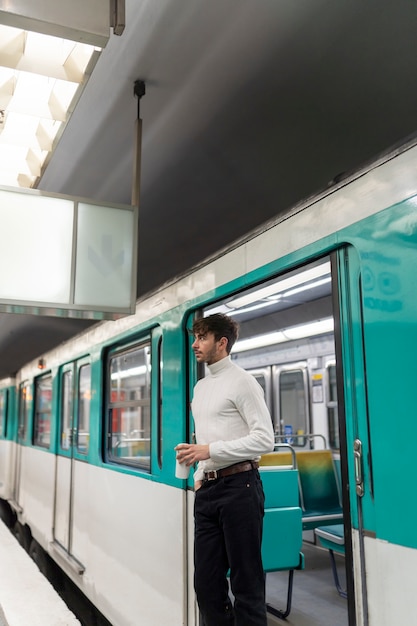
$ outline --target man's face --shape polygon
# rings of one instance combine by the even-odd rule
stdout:
[[[197,361],[210,365],[218,361],[226,356],[224,346],[225,338],[221,338],[219,341],[215,341],[214,333],[210,332],[205,333],[199,333],[194,336],[194,341],[192,345]]]

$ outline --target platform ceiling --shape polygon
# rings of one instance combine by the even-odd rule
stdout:
[[[134,133],[137,102],[132,90],[135,79],[144,79],[147,88],[140,107],[143,124],[142,167],[138,261],[138,295],[151,290],[306,197],[326,187],[337,175],[354,170],[385,150],[415,134],[417,127],[417,3],[406,0],[369,2],[351,0],[126,0],[126,29],[121,37],[111,36],[40,184],[39,189],[114,202],[131,203]],[[88,322],[4,314],[0,316],[0,377],[13,374],[21,365],[85,327]]]

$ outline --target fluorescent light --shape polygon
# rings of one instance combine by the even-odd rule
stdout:
[[[233,354],[258,348],[266,347],[272,345],[284,342],[288,340],[285,336],[283,332],[278,331],[276,332],[270,333],[253,337],[247,339],[239,340],[237,342],[233,348]]]
[[[235,317],[253,311],[265,308],[275,304],[281,300],[283,300],[297,294],[330,282],[331,278],[329,275],[328,277],[302,285],[291,290],[269,296],[268,299],[263,300],[250,306],[244,307],[240,309],[234,309],[232,315]]]
[[[230,311],[224,304],[220,304],[220,305],[210,308],[205,311],[205,316],[206,316],[218,313],[225,314],[230,314]]]
[[[291,327],[278,331],[257,336],[242,340],[238,340],[233,349],[233,354],[241,352],[265,347],[292,340],[333,332],[334,328],[334,319],[330,317],[310,323]]]
[[[245,314],[249,312],[257,310],[276,304],[276,299],[275,301],[271,300],[266,300],[268,301],[263,301],[241,309],[237,309],[233,311],[233,317],[237,317],[239,315]]]
[[[0,24],[0,185],[24,187],[34,187],[40,177],[54,147],[60,137],[84,85],[98,58],[100,49],[91,45],[22,30]]]
[[[111,380],[116,380],[134,376],[137,376],[145,374],[149,368],[145,365],[139,366],[125,370],[111,373]]]
[[[330,261],[301,272],[295,275],[279,280],[272,284],[243,296],[230,301],[225,305],[230,309],[238,309],[250,305],[258,300],[285,292],[293,288],[298,287],[313,280],[324,276],[330,273]],[[308,288],[307,284],[304,288]]]
[[[288,328],[283,331],[287,339],[292,340],[328,333],[334,331],[334,321],[332,317],[301,325],[295,326]]]
[[[308,284],[303,284],[299,286],[284,292],[277,297],[276,300],[283,299],[298,294],[325,284],[331,282],[331,276],[326,276],[325,278],[307,283]],[[271,296],[271,299],[275,299],[274,296]]]

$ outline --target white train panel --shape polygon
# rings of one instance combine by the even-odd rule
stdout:
[[[381,626],[391,626],[395,624],[407,626],[417,626],[417,600],[416,587],[417,551],[412,549],[368,537],[365,537],[364,543],[365,547],[365,557],[368,571],[373,575],[367,578],[367,593],[369,612],[369,623]]]
[[[13,495],[14,474],[15,464],[15,451],[16,443],[9,440],[0,439],[0,498],[7,500],[12,499]]]
[[[43,545],[49,543],[52,539],[52,527],[55,484],[55,456],[40,449],[21,445],[20,454],[20,475],[19,494],[17,502],[23,510],[20,518],[21,522],[30,524],[33,536]]]
[[[184,506],[185,493],[181,490],[135,476],[76,462],[74,467],[73,502],[72,555],[86,568],[80,583],[84,592],[112,622],[120,626],[132,626],[132,615],[138,615],[138,623],[150,626],[158,626],[162,624],[179,625],[186,623],[184,597],[187,577],[185,556],[187,547],[184,538],[185,515]]]

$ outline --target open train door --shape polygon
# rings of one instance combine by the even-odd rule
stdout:
[[[349,609],[349,626],[367,626],[368,619],[366,569],[364,540],[365,536],[375,537],[374,508],[372,480],[372,459],[370,442],[367,403],[366,358],[364,350],[364,334],[362,310],[362,281],[360,264],[357,252],[353,247],[345,247],[332,255],[333,303],[335,322],[335,338],[337,369],[337,385],[338,389],[343,506],[345,513],[345,541],[347,580]]]

